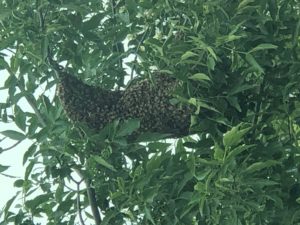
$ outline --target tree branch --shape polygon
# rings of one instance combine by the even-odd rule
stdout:
[[[96,202],[95,191],[91,186],[91,181],[89,179],[85,179],[81,172],[77,169],[75,169],[76,173],[83,179],[84,179],[86,185],[87,191],[87,193],[89,201],[93,216],[95,223],[95,225],[101,225],[102,220],[99,212],[98,207]]]
[[[79,218],[81,225],[85,225],[82,215],[81,205],[80,200],[80,183],[82,182],[77,182],[77,209]]]
[[[0,153],[1,152],[7,151],[12,149],[21,143],[23,140],[19,140],[19,141],[12,145],[12,146],[2,149],[1,149]]]

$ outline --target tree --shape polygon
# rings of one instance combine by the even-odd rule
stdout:
[[[300,6],[297,0],[245,0],[241,1],[219,0],[148,0],[111,0],[105,1],[37,0],[18,1],[2,0],[0,9],[1,31],[1,47],[0,68],[10,74],[2,88],[9,91],[9,99],[0,105],[1,122],[17,124],[18,130],[4,130],[1,134],[19,143],[28,138],[34,142],[24,154],[25,173],[24,178],[14,182],[22,191],[21,206],[16,210],[12,205],[19,199],[17,195],[8,202],[2,212],[3,220],[0,224],[32,224],[42,215],[51,224],[88,224],[90,219],[95,224],[253,224],[300,224],[300,165],[299,161],[300,151],[300,62]],[[58,80],[55,72],[47,60],[49,53],[57,62],[86,83],[109,90],[126,88],[127,81],[136,77],[147,78],[156,70],[177,79],[181,86],[173,95],[173,104],[193,106],[190,128],[196,135],[165,141],[164,134],[145,133],[133,141],[128,141],[128,135],[139,127],[137,120],[122,121],[114,120],[97,133],[83,124],[73,123],[67,118],[57,97],[49,97],[48,91],[55,89]],[[21,99],[26,99],[33,111],[24,111],[19,103]],[[5,170],[6,166],[0,166],[1,173]],[[10,61],[6,60],[9,51]],[[44,91],[39,93],[41,86]]]

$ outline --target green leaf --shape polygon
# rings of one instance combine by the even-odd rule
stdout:
[[[253,147],[256,145],[241,145],[231,150],[228,154],[226,158],[226,160],[229,160],[235,157],[240,154],[246,150],[248,150],[248,149]]]
[[[124,136],[132,134],[133,132],[137,130],[140,126],[140,120],[138,119],[132,119],[125,121],[122,125],[120,129],[118,131],[116,135],[117,136]]]
[[[152,204],[154,200],[154,198],[158,195],[159,191],[158,192],[159,187],[155,187],[157,186],[153,187],[149,187],[145,188],[144,193],[143,191],[143,196],[145,200],[145,202],[146,202],[150,204]]]
[[[146,132],[141,134],[140,134],[136,140],[136,142],[149,142],[156,141],[167,138],[172,136],[172,134],[165,134],[150,132]]]
[[[202,80],[207,81],[211,81],[211,79],[206,74],[202,73],[197,73],[189,77],[189,79],[199,81],[204,81]]]
[[[15,105],[14,109],[15,117],[15,122],[18,127],[23,131],[27,130],[26,129],[26,116],[24,112],[22,110],[18,105]]]
[[[214,150],[214,159],[219,160],[219,161],[223,160],[225,152],[222,148],[221,150],[221,147],[217,145],[215,145]]]
[[[262,50],[273,49],[277,49],[278,47],[278,46],[268,43],[262,43],[264,44],[260,44],[249,51],[248,53],[250,53]]]
[[[91,30],[97,28],[100,24],[100,23],[103,18],[103,14],[97,13],[97,14],[93,16],[87,21],[82,24],[82,28],[86,31]]]
[[[1,173],[7,170],[10,166],[6,166],[0,165],[0,173]]]
[[[24,166],[27,161],[28,161],[29,157],[32,157],[34,153],[35,153],[37,148],[36,144],[32,144],[27,150],[24,154],[23,157],[23,164]]]
[[[6,219],[8,216],[9,210],[12,204],[16,198],[19,194],[21,192],[17,192],[15,196],[14,196],[6,202],[4,210],[0,212],[0,217],[3,212],[4,214],[4,218]]]
[[[234,127],[230,130],[226,132],[223,138],[223,142],[224,146],[230,148],[230,147],[234,147],[239,144],[239,143],[243,141],[243,137],[251,128],[251,127],[243,129],[240,129],[241,124],[239,125]]]
[[[241,2],[240,3],[238,6],[238,10],[242,9],[243,8],[249,4],[255,1],[256,0],[244,0]]]
[[[24,180],[23,179],[19,179],[14,182],[14,187],[22,188],[21,187],[23,186],[24,182]]]
[[[126,0],[125,2],[127,7],[128,13],[129,11],[130,16],[134,16],[136,11],[137,11],[137,5],[135,1],[136,0]]]
[[[8,9],[3,8],[1,9],[0,10],[0,21],[2,21],[7,18],[7,17],[11,15],[12,11]]]
[[[29,165],[26,167],[24,179],[26,180],[24,181],[28,180],[29,176],[30,175],[35,164],[35,161],[33,160],[31,161],[30,161]]]
[[[145,214],[145,216],[147,219],[147,220],[151,221],[152,224],[155,225],[155,223],[151,214],[151,211],[145,206],[144,210]]]
[[[3,57],[0,57],[0,70],[6,69],[9,68],[9,64],[7,63]]]
[[[217,61],[217,57],[214,51],[211,47],[208,47],[206,48],[210,54],[214,59],[216,61]]]
[[[253,56],[249,53],[247,53],[246,56],[246,60],[251,66],[257,70],[257,72],[262,73],[260,74],[264,74],[264,70],[263,69],[258,63]]]
[[[299,37],[300,29],[300,19],[299,19],[294,32],[293,35],[293,47],[296,47],[297,46],[297,42],[298,43],[299,43],[299,38],[297,37]],[[298,45],[299,47],[299,44],[298,44]]]
[[[246,173],[253,173],[264,169],[269,167],[273,167],[272,166],[280,164],[278,161],[272,160],[268,160],[263,162],[258,162],[254,163],[245,169],[247,170],[243,171]]]
[[[240,105],[238,101],[238,98],[236,97],[228,97],[227,100],[231,106],[232,106],[239,112],[241,112],[242,111]]]
[[[43,61],[48,57],[48,51],[49,41],[46,35],[42,40],[41,43],[41,54]]]
[[[268,0],[269,11],[271,16],[273,20],[276,20],[278,13],[278,4],[277,0]]]
[[[197,54],[193,52],[189,51],[185,52],[181,57],[181,60],[185,60],[192,57],[197,56]]]
[[[93,156],[93,158],[96,162],[105,167],[115,172],[117,172],[117,170],[110,164],[101,157],[99,156]]]
[[[23,140],[27,137],[22,133],[12,130],[6,130],[1,132],[0,132],[1,134],[14,140],[22,141]]]
[[[216,63],[214,59],[210,56],[207,58],[207,65],[210,70],[214,71]]]
[[[234,87],[231,91],[229,91],[228,95],[231,96],[237,94],[246,90],[252,89],[257,87],[257,85],[251,85],[245,84],[243,85],[238,85]],[[229,99],[231,98],[228,98],[229,102],[230,101]]]
[[[25,206],[34,211],[39,206],[44,203],[48,203],[51,198],[53,197],[51,192],[47,194],[43,194],[38,196],[31,200],[27,200],[25,203]]]
[[[218,37],[216,43],[217,41],[218,46],[219,45],[230,42],[237,40],[238,40],[245,37],[246,36],[240,35],[229,34],[229,35]]]

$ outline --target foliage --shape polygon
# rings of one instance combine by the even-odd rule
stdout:
[[[1,35],[0,48],[0,69],[8,71],[9,75],[1,89],[9,92],[8,100],[0,105],[1,122],[17,124],[18,130],[5,130],[0,133],[18,143],[29,138],[33,143],[24,155],[25,174],[23,179],[14,181],[21,192],[8,201],[2,212],[2,225],[12,222],[16,224],[31,224],[40,216],[46,217],[48,224],[74,224],[79,221],[93,219],[95,224],[159,224],[273,224],[300,224],[300,100],[300,36],[300,8],[297,0],[150,0],[91,1],[52,0],[20,1],[2,0],[0,4]],[[159,141],[163,134],[145,134],[135,142],[129,142],[126,136],[137,128],[133,121],[123,124],[116,121],[97,133],[68,121],[57,98],[51,98],[47,93],[55,88],[58,79],[46,60],[49,50],[57,61],[64,64],[75,75],[89,83],[108,89],[125,87],[127,79],[137,74],[142,77],[148,77],[155,68],[175,77],[182,82],[182,88],[175,93],[177,101],[195,106],[195,112],[191,119],[191,130],[198,134],[177,140]],[[96,204],[101,212],[101,222],[89,208],[97,209]],[[32,109],[24,109],[19,102],[25,98]],[[8,168],[1,164],[0,173]]]

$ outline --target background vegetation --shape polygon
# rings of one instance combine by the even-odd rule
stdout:
[[[0,0],[0,69],[8,71],[9,76],[1,89],[9,92],[9,98],[0,104],[1,123],[17,124],[18,130],[3,130],[1,134],[19,143],[26,139],[32,140],[32,144],[22,158],[26,169],[23,179],[15,180],[15,186],[20,188],[20,192],[7,202],[1,213],[2,225],[11,223],[24,225],[33,224],[41,216],[47,219],[47,225],[88,224],[161,224],[165,225],[216,224],[273,224],[300,224],[300,73],[300,6],[297,0],[118,0],[99,1],[93,0]],[[161,135],[147,134],[134,143],[127,141],[126,136],[137,127],[135,122],[120,124],[115,122],[99,133],[94,133],[86,128],[81,128],[68,121],[57,98],[50,95],[57,83],[57,78],[46,60],[49,48],[55,59],[84,81],[107,89],[124,88],[128,80],[135,76],[146,77],[154,70],[160,70],[181,81],[183,88],[174,94],[179,102],[196,106],[191,121],[191,129],[198,134],[171,141],[159,141]],[[26,110],[18,103],[24,98],[33,110]],[[0,173],[5,172],[7,165],[0,165]]]

